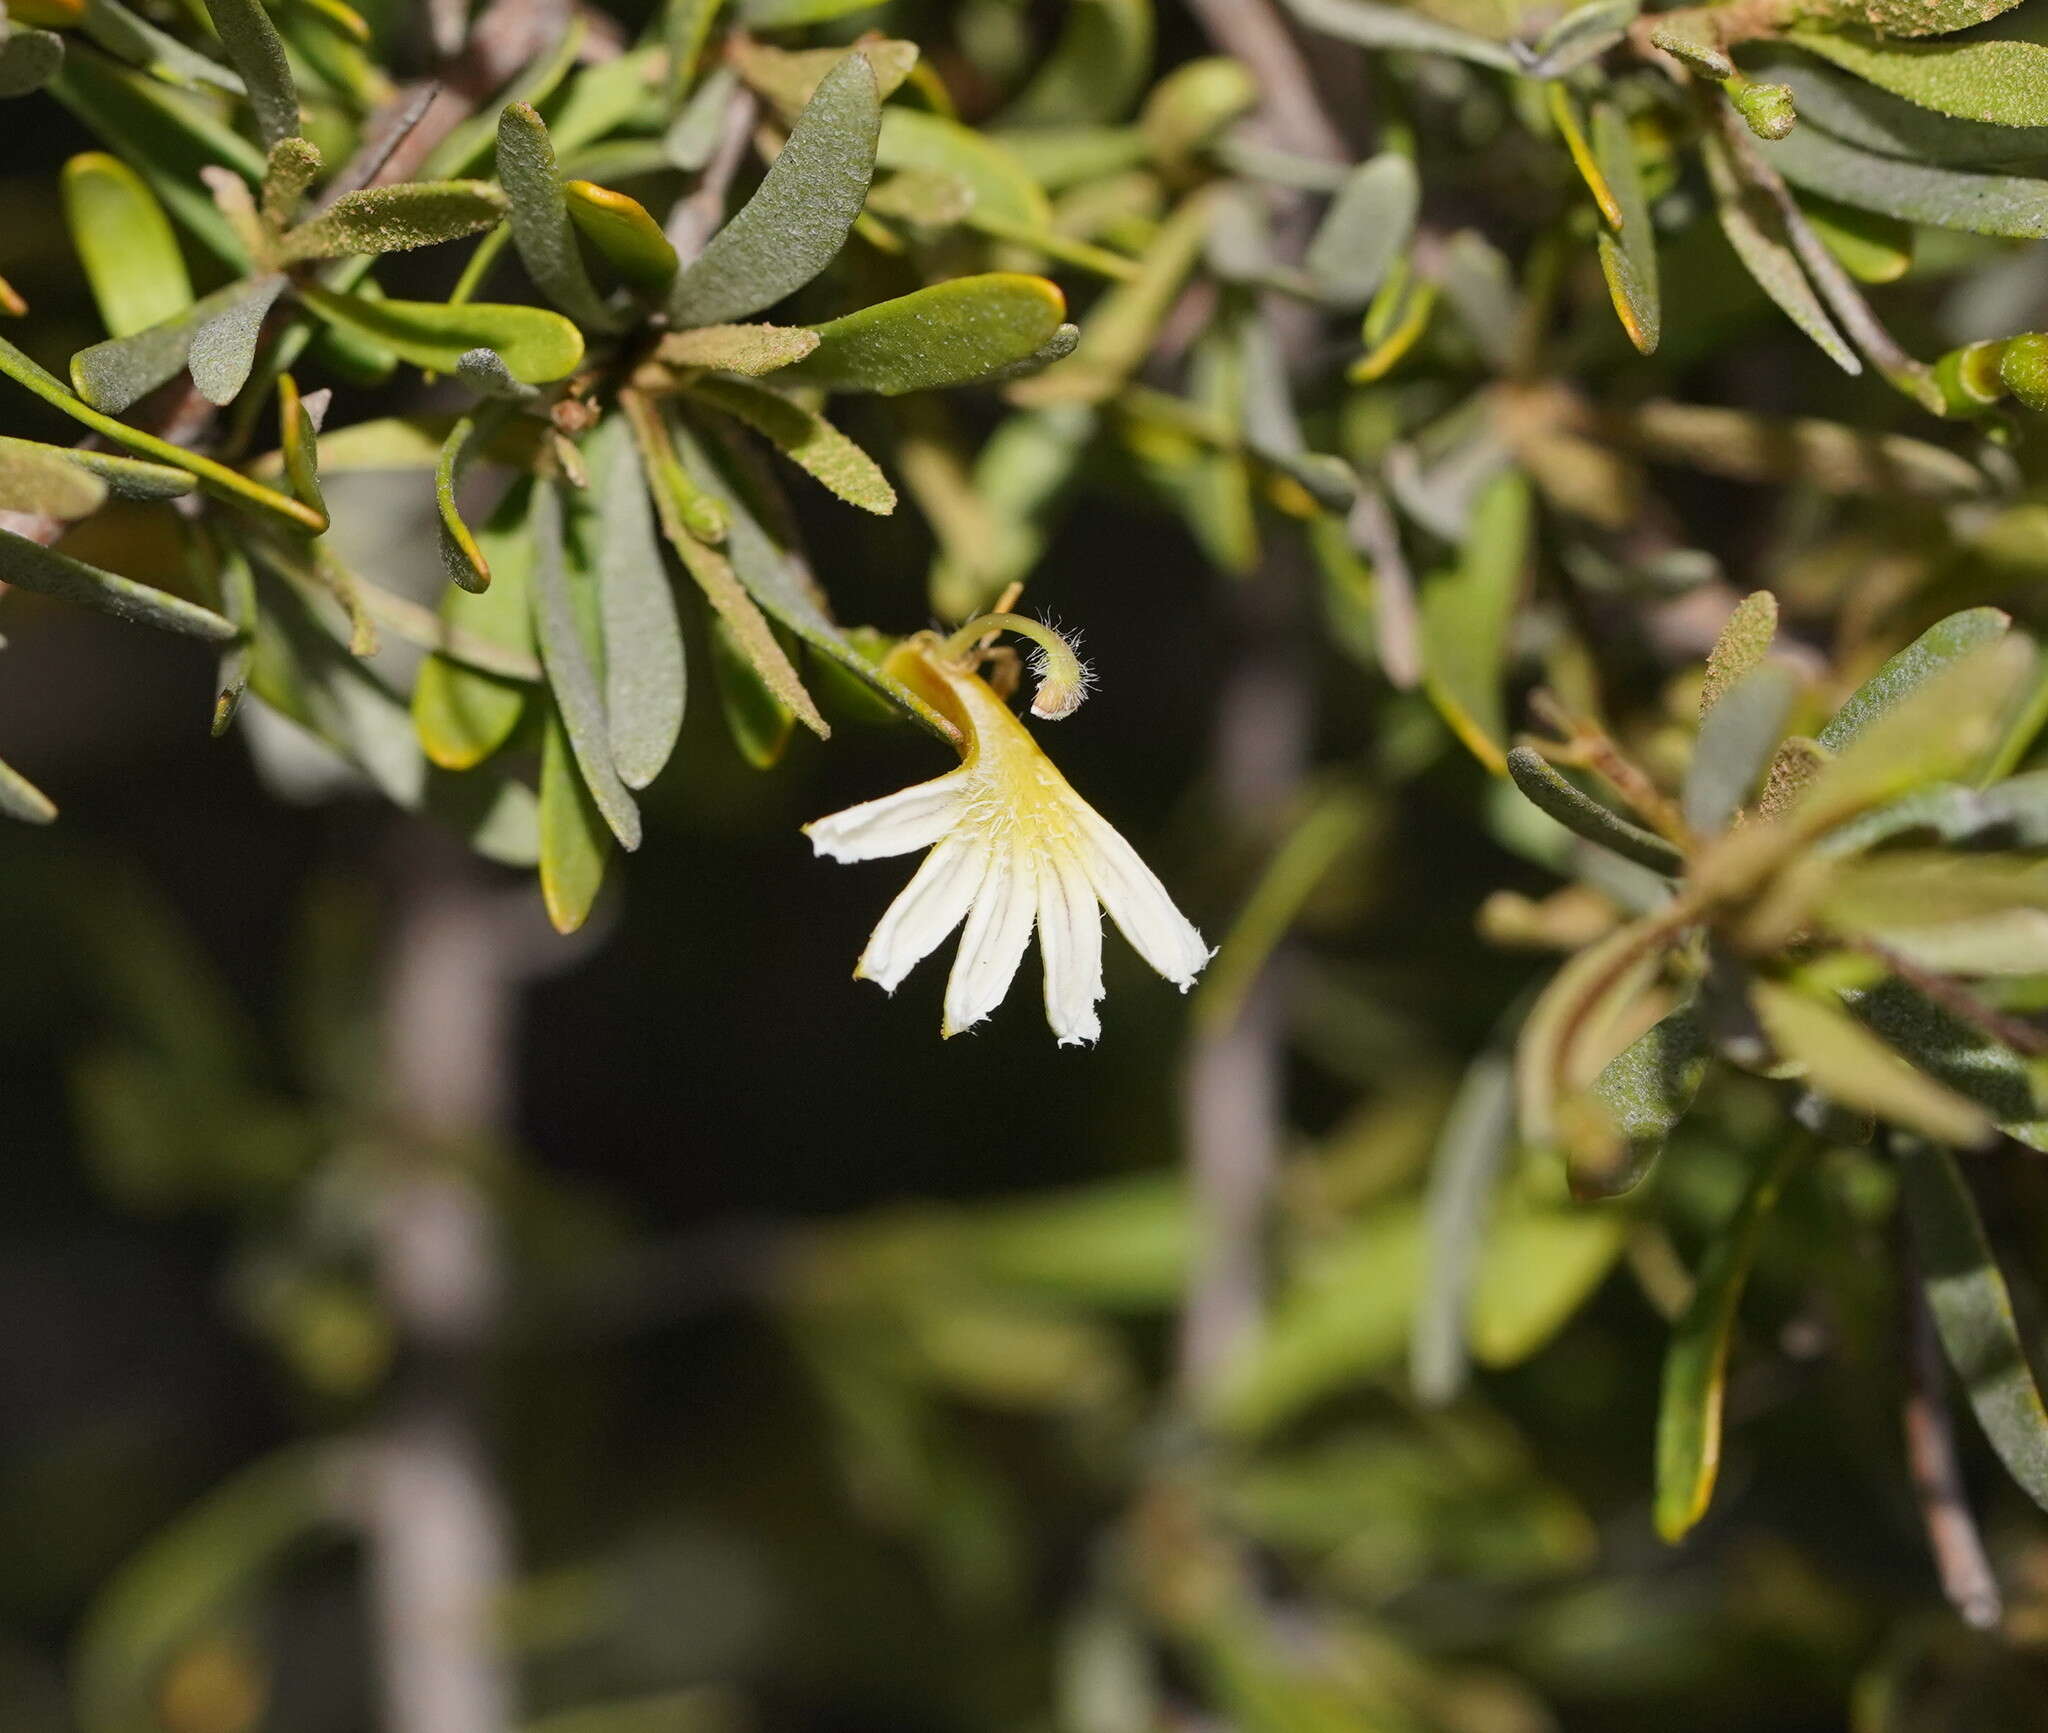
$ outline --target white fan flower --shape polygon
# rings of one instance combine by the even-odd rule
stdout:
[[[1060,1045],[1094,1042],[1101,1032],[1096,1006],[1103,995],[1101,913],[1105,908],[1133,947],[1155,970],[1186,992],[1211,952],[1128,842],[1068,784],[1006,702],[973,668],[979,657],[969,627],[945,642],[923,633],[893,651],[888,667],[956,726],[963,763],[944,776],[820,819],[804,828],[818,853],[846,863],[930,850],[874,930],[854,972],[890,991],[966,921],[945,994],[942,1030],[949,1037],[982,1022],[1007,995],[1035,927],[1039,935],[1047,1019]],[[1078,691],[1087,677],[1070,648],[1056,639],[1050,679]],[[995,616],[977,624],[988,632],[1014,628],[1044,642],[1037,624]],[[1054,703],[1073,708],[1062,691]]]

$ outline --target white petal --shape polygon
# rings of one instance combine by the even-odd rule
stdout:
[[[901,855],[931,846],[950,829],[960,810],[966,773],[958,771],[820,819],[804,827],[817,853],[845,863]]]
[[[1038,926],[1047,1019],[1060,1045],[1093,1043],[1101,1033],[1095,1005],[1103,997],[1101,916],[1096,894],[1079,863],[1061,849],[1041,857],[1038,870]]]
[[[1004,999],[1022,961],[1037,914],[1035,865],[1029,850],[998,848],[990,857],[988,870],[969,914],[946,990],[942,1033],[950,1037],[978,1023]]]
[[[981,838],[956,834],[934,848],[877,924],[857,966],[856,977],[873,980],[889,992],[953,931],[974,901],[988,865],[989,851]]]
[[[1089,878],[1103,905],[1131,945],[1151,967],[1186,991],[1210,957],[1210,950],[1130,844],[1094,810],[1076,797],[1074,804]]]

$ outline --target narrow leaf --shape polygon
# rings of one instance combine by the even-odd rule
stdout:
[[[1765,662],[1728,688],[1702,719],[1683,786],[1682,809],[1687,824],[1700,835],[1712,835],[1726,828],[1757,788],[1783,732],[1801,687],[1797,673],[1787,665]]]
[[[1908,161],[1959,167],[1980,167],[2021,164],[2048,156],[2048,129],[1995,126],[1941,115],[1842,74],[1800,53],[1777,48],[1757,58],[1757,64],[1791,89],[1802,124],[1812,124],[1846,144]]]
[[[1626,120],[1612,104],[1601,102],[1592,110],[1592,141],[1595,160],[1622,213],[1619,236],[1603,231],[1598,238],[1599,259],[1618,315],[1635,348],[1647,355],[1656,349],[1661,329],[1661,304],[1655,239],[1641,174]]]
[[[1472,1280],[1500,1172],[1514,1138],[1514,1101],[1511,1063],[1503,1053],[1489,1051],[1469,1065],[1431,1153],[1427,1202],[1425,1273],[1410,1340],[1410,1376],[1419,1399],[1439,1406],[1457,1396],[1467,1377],[1466,1323]]]
[[[1851,205],[1909,221],[1989,235],[2025,238],[2048,237],[2048,179],[1978,172],[1902,161],[1873,154],[1833,138],[1818,129],[1801,126],[1781,140],[1760,146],[1768,160],[1789,182]],[[2043,76],[2048,78],[2048,58],[2043,61]]]
[[[570,220],[581,235],[634,293],[653,300],[665,295],[678,270],[677,251],[645,208],[631,197],[584,180],[570,180],[562,188]]]
[[[705,367],[756,377],[790,366],[818,348],[819,335],[808,327],[784,327],[762,324],[727,324],[704,326],[663,336],[656,350],[659,361],[674,367]]]
[[[738,33],[727,43],[726,56],[743,81],[772,104],[785,123],[795,121],[814,94],[821,79],[849,53],[864,54],[876,74],[879,100],[885,101],[896,92],[916,65],[921,53],[915,43],[906,40],[869,39],[850,48],[832,47],[791,52]]]
[[[1522,60],[1504,44],[1439,22],[1417,9],[1371,0],[1286,0],[1287,8],[1308,28],[1368,48],[1447,54],[1503,70],[1521,72]]]
[[[1612,1198],[1630,1190],[1642,1179],[1695,1099],[1711,1061],[1706,1035],[1695,1007],[1687,1003],[1671,1011],[1608,1063],[1582,1097],[1566,1105],[1564,1134],[1571,1195],[1582,1200]]]
[[[512,736],[533,694],[532,686],[437,655],[429,655],[422,663],[411,706],[415,728],[429,760],[450,771],[466,771],[493,755]],[[525,530],[530,507],[527,484],[516,484],[476,533],[479,557],[492,573],[490,588],[482,593],[451,587],[442,598],[439,617],[454,631],[528,655],[533,652],[532,543]]]
[[[1855,1015],[1889,1045],[1907,1056],[1916,1066],[1982,1108],[2006,1134],[2036,1150],[2048,1151],[2048,1078],[2037,1079],[2026,1062],[2003,1043],[1938,1004],[1904,981],[1894,979],[1844,996]]]
[[[1852,1112],[1862,1112],[1944,1143],[1976,1147],[1991,1137],[1992,1123],[1977,1105],[1921,1072],[1840,1008],[1774,982],[1760,979],[1752,983],[1752,998],[1764,1028],[1779,1054],[1813,1090]]]
[[[488,589],[492,581],[491,566],[461,514],[457,493],[462,468],[470,453],[477,430],[477,422],[469,416],[458,420],[443,443],[435,471],[435,496],[439,528],[438,543],[444,573],[458,588],[478,594]]]
[[[2031,41],[1988,38],[1933,42],[1896,41],[1852,32],[1791,31],[1787,39],[1879,88],[1944,115],[2009,127],[2048,126],[2048,47]]]
[[[281,273],[250,280],[236,298],[194,328],[187,362],[195,386],[208,401],[223,406],[233,401],[249,378],[266,316],[286,285]]]
[[[786,371],[785,377],[833,390],[898,394],[983,381],[1033,357],[1059,334],[1065,318],[1065,298],[1057,286],[1044,278],[1005,273],[956,278],[861,310],[815,328],[820,343],[813,353]]]
[[[1743,596],[1724,623],[1708,656],[1699,702],[1700,715],[1703,719],[1732,687],[1759,666],[1775,640],[1779,613],[1776,597],[1765,589]]]
[[[1759,1167],[1733,1218],[1711,1245],[1699,1269],[1692,1301],[1674,1331],[1665,1359],[1657,1430],[1655,1519],[1659,1535],[1674,1545],[1706,1514],[1721,1460],[1727,1362],[1742,1295],[1766,1225],[1795,1162],[1806,1152],[1804,1139],[1788,1135],[1775,1154]]]
[[[62,171],[61,184],[66,220],[104,326],[113,338],[125,337],[180,314],[193,303],[188,271],[164,210],[141,177],[117,158],[99,151],[72,156]]]
[[[0,439],[0,510],[45,515],[67,521],[81,518],[98,509],[108,495],[107,485],[99,476],[71,459],[63,449],[13,439]]]
[[[311,308],[331,324],[385,346],[402,359],[429,371],[454,372],[465,352],[480,347],[495,350],[514,377],[528,384],[548,383],[570,374],[583,359],[583,338],[575,323],[547,309],[492,303],[445,304],[377,299],[340,293],[306,283],[297,291]]]
[[[1018,153],[1005,142],[942,116],[899,106],[883,112],[876,151],[876,166],[899,173],[939,174],[967,188],[972,212],[1028,231],[1049,229],[1054,216],[1044,190]]]
[[[1364,308],[1410,240],[1419,208],[1420,186],[1414,164],[1406,155],[1388,151],[1355,168],[1333,201],[1308,248],[1304,263],[1323,300],[1343,308]]]
[[[723,615],[712,613],[708,624],[714,682],[728,733],[741,757],[756,770],[771,769],[781,760],[794,731],[796,717],[763,680],[736,640]]]
[[[685,652],[676,602],[660,549],[647,481],[625,416],[607,417],[585,443],[594,512],[595,559],[605,647],[605,708],[613,761],[622,781],[633,790],[646,787],[668,762],[680,731],[686,699]]]
[[[244,81],[260,137],[266,149],[283,138],[300,133],[299,99],[283,42],[260,0],[206,0],[207,8],[230,59]]]
[[[849,55],[826,75],[755,194],[677,278],[668,304],[672,321],[688,326],[728,322],[774,304],[813,279],[835,257],[863,204],[872,175],[881,121],[875,74],[865,57]]]
[[[1904,1206],[1921,1262],[1926,1295],[1944,1349],[1990,1442],[2014,1479],[2037,1503],[2048,1509],[2048,1416],[2002,1272],[1993,1253],[1969,1187],[1950,1151],[1912,1139],[1899,1151]]]
[[[494,227],[505,215],[507,199],[497,188],[481,180],[408,183],[346,193],[319,215],[287,232],[280,243],[283,263],[408,250],[462,238]]]
[[[709,377],[690,386],[690,395],[731,415],[771,440],[782,453],[846,502],[881,516],[895,510],[897,494],[880,468],[862,449],[818,414],[768,389],[739,379]]]
[[[593,655],[578,621],[582,608],[572,586],[591,586],[596,579],[581,545],[570,543],[559,487],[544,483],[534,489],[530,521],[533,543],[533,587],[535,632],[561,723],[568,736],[583,783],[611,831],[628,850],[637,848],[641,839],[640,815],[613,762],[603,693]]]
[[[561,933],[574,933],[585,923],[599,893],[614,839],[580,771],[563,718],[553,703],[545,711],[539,802],[540,845],[539,874],[544,904],[553,926]]]
[[[1674,878],[1684,870],[1684,856],[1674,844],[1619,815],[1572,784],[1531,747],[1521,746],[1507,752],[1505,766],[1516,785],[1531,802],[1574,833],[1654,871]]]
[[[1701,134],[1701,151],[1714,194],[1719,222],[1738,258],[1770,299],[1846,373],[1860,374],[1863,362],[1844,339],[1814,289],[1785,232],[1783,217],[1775,202],[1745,173],[1745,165],[1711,126]]]
[[[510,203],[509,218],[515,245],[530,277],[544,294],[579,324],[596,331],[615,330],[624,323],[594,287],[580,255],[546,124],[530,105],[515,102],[504,109],[498,125],[497,169]]]
[[[2011,618],[1997,608],[1978,607],[1947,616],[1889,659],[1844,702],[1817,738],[1828,751],[1839,753],[1874,723],[1947,669],[2006,634]]]
[[[1003,124],[1030,127],[1109,123],[1123,118],[1144,90],[1151,72],[1155,30],[1151,0],[1069,0],[1062,32],[1028,83],[1002,115]]]
[[[236,627],[216,613],[181,598],[62,554],[8,531],[0,530],[0,582],[86,607],[124,621],[149,625],[214,642],[223,642],[236,636]]]
[[[1460,740],[1494,774],[1506,774],[1506,670],[1509,630],[1522,586],[1532,524],[1532,505],[1527,482],[1510,469],[1497,475],[1481,494],[1457,568],[1434,579],[1423,591],[1421,613],[1426,691]]]

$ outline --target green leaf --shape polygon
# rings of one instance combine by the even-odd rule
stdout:
[[[68,448],[48,447],[0,436],[0,457],[26,444],[36,450],[60,453],[65,460],[91,473],[103,483],[108,493],[115,498],[147,501],[171,499],[191,493],[194,486],[194,476],[185,470],[110,453],[76,447]]]
[[[2024,40],[1974,38],[1966,41],[1900,42],[1858,34],[1795,30],[1786,39],[1880,88],[1939,114],[2009,127],[2048,126],[2048,46]]]
[[[1305,265],[1321,297],[1332,306],[1361,309],[1370,301],[1397,257],[1407,249],[1419,208],[1420,186],[1412,159],[1396,152],[1385,152],[1354,169],[1329,208],[1307,250]]]
[[[1474,508],[1470,531],[1455,570],[1439,576],[1424,589],[1420,611],[1426,692],[1461,741],[1494,774],[1506,774],[1506,671],[1509,631],[1522,586],[1532,526],[1532,504],[1527,483],[1516,471],[1506,470],[1489,482]]]
[[[234,299],[193,327],[187,363],[195,386],[208,401],[223,406],[234,400],[248,380],[267,315],[286,285],[281,273],[248,280]]]
[[[304,505],[212,460],[148,435],[92,408],[11,343],[0,338],[0,374],[4,374],[64,414],[130,450],[189,473],[217,497],[257,510],[298,534],[322,534],[328,526],[325,517]]]
[[[1809,15],[1836,24],[1863,24],[1882,36],[1909,38],[1951,34],[1988,22],[2011,10],[2021,0],[1823,0]]]
[[[696,381],[689,389],[690,396],[733,416],[771,440],[783,454],[846,502],[882,516],[895,511],[897,494],[877,464],[859,446],[816,413],[767,388],[740,379],[709,377]]]
[[[57,552],[8,531],[0,530],[0,582],[81,605],[121,620],[149,625],[216,643],[236,637],[236,628],[216,613],[178,597]]]
[[[592,644],[579,620],[584,614],[597,618],[596,573],[583,540],[588,524],[567,524],[559,487],[544,482],[534,489],[530,519],[533,542],[533,589],[535,632],[560,721],[572,746],[583,783],[611,831],[628,851],[638,848],[642,830],[638,808],[614,765],[597,660],[602,646]]]
[[[1682,809],[1687,824],[1700,835],[1713,835],[1725,829],[1753,794],[1783,733],[1802,686],[1797,672],[1784,664],[1762,663],[1725,690],[1702,718],[1682,790]]]
[[[676,280],[668,303],[671,320],[680,325],[725,323],[767,307],[811,281],[838,252],[862,206],[872,176],[880,125],[880,105],[874,73],[865,57],[849,55],[825,76],[758,190]]]
[[[570,180],[562,188],[570,220],[581,235],[634,293],[653,300],[665,296],[678,270],[677,252],[647,210],[635,199],[584,180]]]
[[[1535,805],[1576,834],[1656,872],[1675,878],[1684,870],[1684,856],[1675,844],[1637,825],[1585,794],[1554,768],[1535,749],[1524,746],[1508,751],[1504,766],[1518,788]]]
[[[867,308],[815,328],[819,341],[815,352],[786,370],[784,377],[832,390],[873,392],[887,395],[980,382],[1032,357],[1055,338],[1064,323],[1065,299],[1058,287],[1044,278],[1008,273],[992,273],[953,279]]]
[[[1720,225],[1741,262],[1772,302],[1846,373],[1861,374],[1863,362],[1845,340],[1814,289],[1787,236],[1783,214],[1774,200],[1754,180],[1745,163],[1713,127],[1701,134],[1701,151],[1715,198]]]
[[[1308,28],[1367,48],[1448,54],[1506,71],[1521,72],[1523,63],[1506,45],[1436,21],[1417,9],[1369,0],[1285,0],[1289,10]]]
[[[1062,33],[1025,87],[1001,116],[1001,124],[1028,127],[1112,122],[1124,118],[1145,88],[1152,68],[1155,27],[1151,0],[1068,0]]]
[[[319,474],[319,457],[316,422],[300,393],[293,375],[287,372],[279,374],[277,396],[280,424],[280,446],[284,467],[294,497],[322,515],[327,515]]]
[[[1775,641],[1779,612],[1776,596],[1765,589],[1745,595],[1730,613],[1709,653],[1699,700],[1700,715],[1703,719],[1729,690],[1759,666]]]
[[[324,164],[317,146],[304,137],[289,137],[272,146],[266,157],[266,171],[260,191],[259,207],[263,220],[274,229],[283,231],[294,221],[306,195]]]
[[[1565,1110],[1567,1177],[1575,1199],[1602,1199],[1622,1195],[1638,1184],[1692,1104],[1706,1075],[1711,1055],[1697,1009],[1689,1003],[1672,1010],[1605,1065],[1584,1096]]]
[[[260,625],[254,573],[247,558],[238,547],[231,544],[219,549],[214,559],[214,580],[221,613],[242,636],[223,650],[217,669],[217,690],[210,732],[214,738],[224,737],[236,717],[249,681],[255,654],[255,637]]]
[[[102,152],[86,152],[68,160],[60,177],[66,220],[104,326],[113,338],[125,337],[180,314],[192,304],[193,297],[186,266],[165,212],[142,178],[119,159]]]
[[[1642,10],[1640,0],[1590,0],[1570,11],[1545,30],[1535,44],[1526,76],[1533,79],[1559,79],[1603,54],[1626,38],[1628,27]]]
[[[537,109],[544,104],[576,66],[588,27],[582,16],[572,14],[567,28],[555,32],[546,53],[523,68],[499,94],[451,132],[428,155],[420,171],[428,177],[453,177],[475,173],[491,155],[497,135],[503,106],[522,102]]]
[[[1599,258],[1616,311],[1634,346],[1643,354],[1655,352],[1661,329],[1661,306],[1655,237],[1639,167],[1626,120],[1614,105],[1601,101],[1592,110],[1592,147],[1600,173],[1617,201],[1621,216],[1619,237],[1603,230],[1598,237]]]
[[[1955,784],[1922,789],[1894,803],[1873,810],[1831,832],[1816,845],[1820,853],[1846,856],[1898,838],[1926,834],[1956,845],[1999,846],[2031,850],[2048,849],[2048,769],[2007,779],[1981,789]]]
[[[57,807],[42,791],[4,761],[0,761],[0,815],[21,822],[40,825],[52,822],[57,815]]]
[[[219,89],[240,96],[247,92],[243,81],[237,73],[175,38],[115,0],[86,0],[80,27],[100,48],[164,82],[192,89]]]
[[[514,377],[528,384],[548,383],[571,374],[584,357],[583,337],[574,323],[554,311],[509,304],[481,303],[445,304],[375,299],[304,284],[297,292],[324,321],[383,345],[404,360],[429,371],[454,372],[465,352],[479,347],[495,350]]]
[[[0,20],[0,100],[25,96],[40,89],[55,77],[63,65],[65,55],[64,40],[54,33],[36,29],[10,28]]]
[[[2048,1509],[2048,1416],[2004,1278],[1990,1246],[1971,1191],[1951,1152],[1913,1140],[1905,1142],[1899,1153],[1903,1205],[1919,1255],[1926,1298],[1944,1348],[1984,1432],[2017,1484],[2037,1503]]]
[[[260,0],[206,0],[207,8],[231,62],[242,77],[261,140],[266,148],[301,131],[298,95],[284,45]]]
[[[2048,180],[2032,177],[1982,173],[1906,162],[1869,153],[1835,139],[1816,128],[1798,127],[1784,139],[1761,146],[1769,162],[1790,182],[1850,205],[1910,221],[1989,235],[2028,238],[2048,237]],[[2043,76],[2048,78],[2048,60],[2044,60]]]
[[[492,582],[491,566],[461,514],[457,492],[463,466],[470,454],[478,426],[472,417],[463,417],[451,428],[438,457],[435,472],[435,494],[438,522],[438,545],[444,574],[459,588],[476,594],[486,591]]]
[[[233,282],[156,325],[125,336],[112,338],[76,352],[69,363],[73,386],[89,405],[112,414],[118,414],[186,367],[197,332],[217,316],[232,311],[252,290],[251,280]],[[272,297],[283,279],[272,278]]]
[[[658,360],[675,367],[705,367],[756,377],[784,368],[805,358],[818,347],[818,333],[806,327],[784,327],[762,324],[730,324],[704,326],[663,336],[656,350]]]
[[[62,449],[9,438],[0,438],[0,510],[45,515],[62,520],[74,520],[89,515],[103,503],[109,491],[103,479],[75,461]]]
[[[1981,606],[1946,616],[1886,662],[1843,703],[1816,738],[1830,752],[1841,752],[1875,722],[1948,669],[2006,634],[2011,618],[1999,609]]]
[[[1993,126],[1938,114],[1841,74],[1803,54],[1776,48],[1756,56],[1755,64],[1792,90],[1802,125],[1812,124],[1846,144],[1912,162],[1961,167],[2011,166],[2048,156],[2048,128]]]
[[[876,154],[876,166],[899,173],[916,172],[945,175],[965,185],[971,191],[973,212],[1028,230],[1045,230],[1052,224],[1052,210],[1043,189],[1017,154],[1000,141],[940,115],[899,107],[888,109],[881,118]]]
[[[507,196],[489,183],[478,181],[413,182],[346,193],[321,214],[285,233],[279,246],[282,263],[408,250],[462,238],[494,227],[505,215]]]
[[[545,709],[539,801],[539,875],[544,903],[552,925],[561,933],[574,933],[584,924],[600,890],[613,845],[612,833],[585,783],[559,710],[551,702]]]
[[[1655,1521],[1661,1538],[1676,1545],[1704,1515],[1711,1499],[1721,1459],[1727,1363],[1743,1291],[1766,1225],[1793,1167],[1809,1148],[1805,1139],[1791,1134],[1757,1170],[1733,1218],[1709,1247],[1698,1272],[1692,1300],[1674,1330],[1665,1358],[1657,1429]]]
[[[626,417],[616,414],[605,419],[583,445],[590,472],[590,498],[597,520],[593,530],[605,656],[605,709],[613,762],[622,781],[633,790],[648,786],[668,761],[680,731],[686,699],[685,651],[676,602],[660,549],[647,483]]]
[[[2048,1151],[2048,1079],[2040,1078],[2010,1048],[1938,1004],[1905,982],[1896,979],[1844,995],[1854,1014],[1889,1045],[1907,1056],[1915,1065],[1982,1108],[2006,1134],[2035,1149]]]
[[[621,329],[625,319],[608,306],[591,281],[580,254],[546,124],[530,105],[515,102],[503,109],[497,130],[497,171],[510,202],[510,226],[520,257],[536,287],[577,323],[597,332]]]
[[[1973,1102],[1921,1072],[1837,1006],[1772,981],[1759,979],[1751,983],[1751,996],[1763,1026],[1778,1054],[1812,1090],[1850,1111],[1865,1113],[1944,1143],[1974,1147],[1989,1140],[1993,1127],[1987,1115]]]
[[[467,771],[491,756],[511,738],[533,694],[532,686],[431,654],[421,664],[411,706],[414,725],[427,758],[449,771]],[[442,597],[439,616],[451,629],[528,655],[533,652],[532,543],[525,530],[530,507],[527,484],[516,484],[475,535],[479,554],[492,573],[491,587],[481,593],[452,587]]]
[[[1514,1140],[1513,1068],[1506,1054],[1488,1051],[1468,1066],[1431,1153],[1425,1218],[1427,1243],[1423,1279],[1410,1341],[1410,1375],[1418,1398],[1432,1406],[1447,1403],[1461,1391],[1467,1378],[1467,1322],[1472,1285],[1501,1169]]]
[[[266,168],[263,156],[198,100],[74,45],[59,76],[48,86],[52,94],[83,121],[97,137],[140,172],[173,217],[234,272],[248,268],[241,243],[216,206],[200,175],[204,167],[226,166],[255,186]]]

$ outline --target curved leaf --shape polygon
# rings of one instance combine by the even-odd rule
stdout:
[[[686,703],[685,650],[675,597],[661,553],[648,485],[627,417],[613,414],[584,442],[594,511],[595,563],[605,647],[605,708],[613,759],[621,780],[633,790],[647,787],[667,763],[679,734]]]
[[[509,218],[513,240],[530,277],[543,294],[583,326],[603,332],[620,328],[624,320],[608,306],[592,283],[579,252],[546,124],[531,105],[513,102],[500,115],[497,139],[497,168],[510,202]]]
[[[259,134],[266,148],[301,131],[298,95],[283,42],[260,0],[206,0],[207,8],[230,59],[242,77]]]
[[[120,620],[152,626],[219,644],[237,636],[237,627],[216,613],[174,595],[80,561],[5,530],[0,530],[0,582],[83,606]]]
[[[527,384],[546,384],[570,374],[582,360],[585,343],[576,325],[557,312],[512,304],[480,303],[447,304],[388,300],[339,293],[309,283],[298,288],[301,298],[327,322],[383,345],[402,359],[429,371],[455,372],[465,352],[481,347],[495,350],[513,376]]]
[[[703,378],[690,387],[691,396],[733,416],[771,440],[783,454],[848,503],[882,516],[893,512],[897,502],[896,492],[877,464],[859,446],[815,412],[767,388],[732,378]]]
[[[562,188],[570,220],[586,240],[634,292],[653,299],[665,294],[676,274],[679,262],[674,248],[644,207],[632,198],[585,180],[570,180]]]
[[[785,371],[784,377],[834,390],[897,394],[979,382],[1030,359],[1057,337],[1065,320],[1065,297],[1057,286],[1044,278],[1006,273],[992,273],[955,279],[878,304],[814,328],[820,342],[812,354]]]

